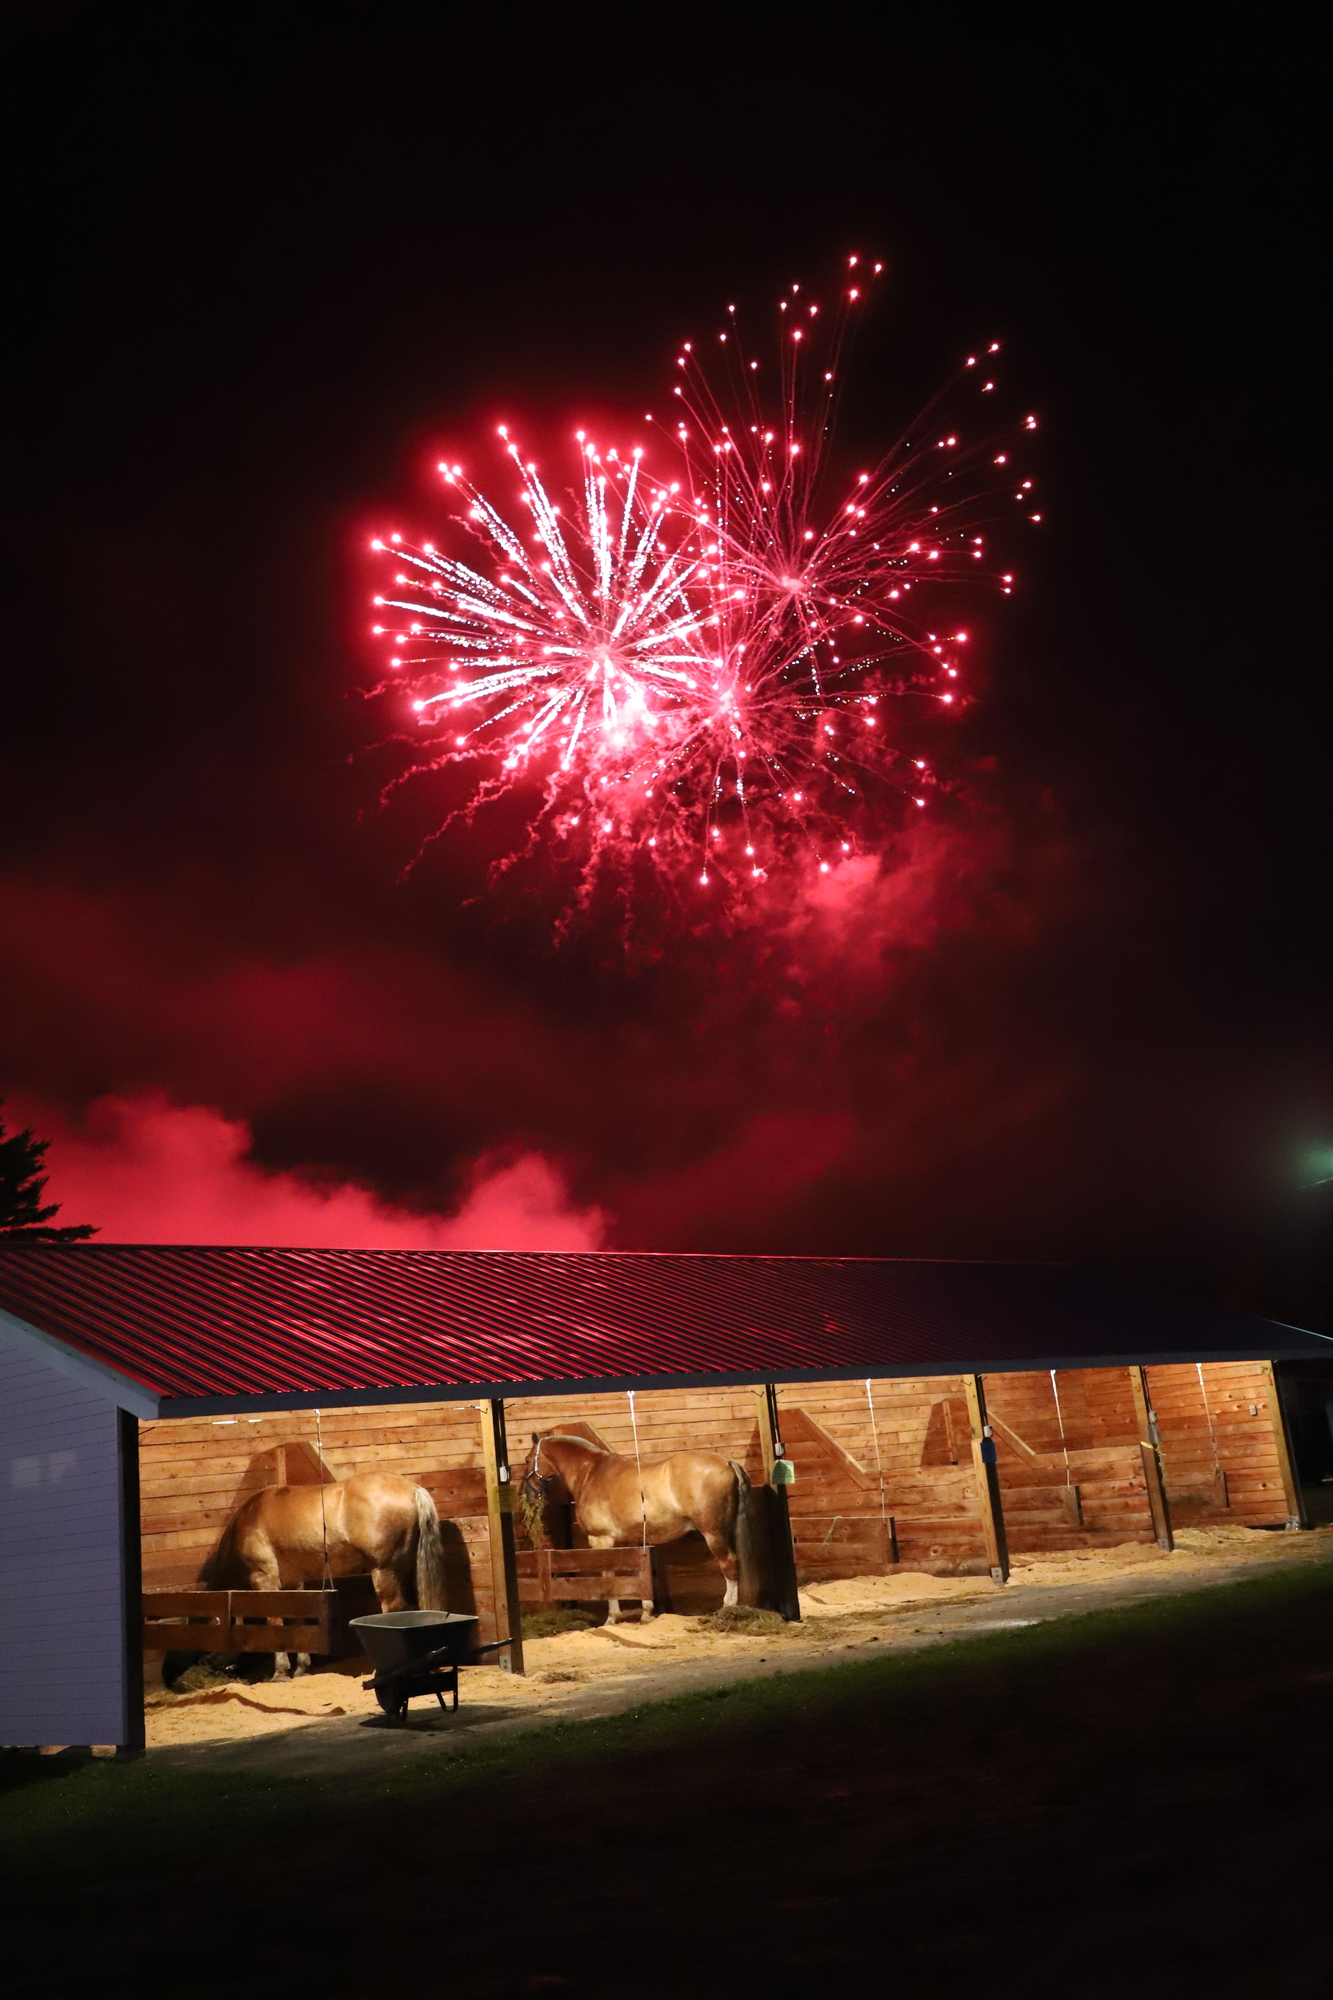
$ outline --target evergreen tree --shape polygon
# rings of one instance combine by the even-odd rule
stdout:
[[[50,1242],[83,1240],[97,1232],[91,1225],[52,1226],[52,1219],[58,1212],[60,1204],[41,1202],[48,1176],[41,1170],[49,1142],[37,1139],[30,1127],[6,1137],[4,1123],[0,1118],[0,1244],[30,1241]]]

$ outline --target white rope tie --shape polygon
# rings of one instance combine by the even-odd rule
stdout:
[[[1065,1465],[1067,1486],[1072,1484],[1072,1478],[1055,1369],[1050,1369],[1050,1376],[1055,1403],[1061,1444]]]
[[[872,1390],[870,1377],[865,1379],[865,1387],[870,1414],[879,1486],[882,1519],[887,1531],[888,1521],[885,1486]]]
[[[646,1497],[644,1493],[640,1449],[635,1407],[635,1391],[627,1392],[633,1435],[641,1505],[642,1545],[646,1548],[648,1544],[646,1516]]]
[[[1206,1419],[1207,1420],[1213,1456],[1215,1474],[1221,1470],[1216,1437],[1208,1401],[1201,1364],[1196,1363],[1196,1367]]]

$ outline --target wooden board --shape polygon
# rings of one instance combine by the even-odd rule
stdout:
[[[612,1549],[524,1550],[517,1553],[519,1596],[523,1604],[553,1605],[562,1602],[595,1602],[618,1598],[642,1601],[655,1598],[652,1549],[639,1546]]]
[[[142,1598],[144,1652],[196,1651],[222,1654],[296,1652],[336,1656],[361,1650],[348,1628],[349,1619],[379,1610],[369,1578],[342,1579],[333,1590],[250,1591],[246,1590],[144,1591]]]
[[[1163,1472],[1172,1519],[1178,1525],[1189,1526],[1229,1520],[1252,1526],[1281,1526],[1289,1516],[1289,1505],[1274,1422],[1274,1390],[1263,1361],[1152,1366],[1145,1370],[1152,1407],[1157,1418]]]
[[[790,1518],[798,1582],[892,1573],[897,1564],[897,1552],[893,1521],[879,1516],[860,1517],[842,1516],[801,1516],[793,1513]]]
[[[1000,1492],[1010,1549],[1026,1553],[1131,1542],[1157,1542],[1158,1532],[1140,1439],[1140,1424],[1129,1369],[1106,1369],[986,1375],[986,1406],[995,1438]]]

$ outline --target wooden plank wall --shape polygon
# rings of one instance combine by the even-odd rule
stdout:
[[[859,1381],[795,1386],[779,1391],[780,1406],[797,1406],[874,1480],[858,1497],[851,1483],[795,1432],[787,1439],[798,1476],[789,1498],[800,1571],[803,1542],[816,1543],[829,1516],[891,1517],[895,1525],[899,1561],[903,1567],[942,1572],[986,1570],[986,1557],[961,1377],[895,1379],[867,1384]],[[961,1431],[956,1426],[955,1405],[963,1407]]]
[[[321,1441],[323,1477],[338,1481],[356,1472],[385,1471],[421,1483],[433,1492],[442,1517],[447,1587],[452,1608],[479,1613],[482,1641],[495,1637],[478,1412],[472,1403],[433,1402],[324,1411],[317,1426],[313,1412],[281,1413],[242,1419],[167,1419],[140,1425],[144,1589],[176,1589],[209,1583],[209,1562],[227,1520],[250,1493],[268,1484],[318,1482]]]
[[[450,1604],[479,1613],[482,1640],[495,1637],[479,1419],[472,1403],[435,1402],[334,1410],[234,1419],[166,1419],[140,1428],[144,1588],[206,1587],[219,1533],[242,1500],[263,1485],[346,1478],[356,1471],[384,1470],[424,1484],[434,1494],[443,1525]],[[873,1551],[877,1567],[887,1559],[891,1518],[901,1567],[966,1572],[985,1565],[962,1377],[875,1381],[837,1382],[783,1386],[778,1393],[797,1479],[789,1500],[798,1557],[807,1551],[806,1575],[862,1574]],[[1153,1539],[1128,1372],[1108,1369],[1036,1373],[986,1376],[1010,1546],[1020,1552]],[[1221,1518],[1264,1525],[1285,1519],[1284,1496],[1262,1363],[1204,1365],[1202,1386],[1193,1366],[1148,1370],[1173,1518],[1180,1523]],[[636,1399],[640,1451],[647,1458],[692,1444],[741,1461],[756,1484],[764,1478],[752,1389],[642,1392]],[[586,1422],[618,1452],[635,1449],[626,1394],[510,1398],[506,1406],[511,1455],[517,1473],[534,1431]],[[698,1537],[674,1546],[667,1573],[678,1608],[707,1608],[721,1597],[722,1581]]]
[[[1262,1361],[1149,1367],[1147,1373],[1152,1406],[1158,1418],[1165,1483],[1174,1525],[1186,1526],[1229,1520],[1245,1525],[1269,1526],[1284,1522],[1287,1514],[1269,1387]]]
[[[753,1483],[761,1484],[764,1477],[752,1389],[738,1389],[640,1392],[634,1399],[640,1453],[645,1459],[692,1447],[714,1450],[743,1464]],[[635,1445],[628,1395],[621,1392],[560,1397],[519,1397],[506,1400],[506,1429],[516,1476],[531,1446],[531,1434],[584,1423],[614,1451],[633,1456]],[[676,1543],[658,1561],[658,1574],[670,1609],[702,1614],[721,1606],[724,1582],[701,1537],[693,1534]],[[521,1517],[516,1517],[520,1548],[527,1545],[521,1532]],[[585,1539],[575,1529],[572,1538],[577,1545]]]
[[[986,1565],[968,1442],[961,1467],[947,1454],[944,1411],[951,1391],[962,1397],[961,1378],[904,1379],[872,1384],[873,1406],[863,1381],[788,1385],[778,1389],[779,1412],[792,1413],[783,1433],[797,1476],[788,1498],[800,1568],[803,1543],[824,1551],[816,1567],[820,1575],[861,1573],[861,1567],[831,1567],[827,1550],[844,1537],[846,1524],[894,1517],[902,1565],[949,1571]],[[645,1458],[695,1445],[743,1462],[753,1483],[761,1484],[764,1474],[752,1388],[641,1392],[634,1401],[640,1451]],[[516,1460],[529,1449],[531,1433],[582,1419],[614,1449],[632,1455],[634,1440],[627,1395],[621,1394],[512,1399],[506,1404],[510,1446]],[[673,1580],[673,1602],[701,1591],[714,1595],[709,1577]],[[706,1562],[701,1544],[697,1551],[681,1550],[681,1564]],[[865,1548],[858,1537],[848,1550]],[[853,1467],[838,1462],[844,1453]]]
[[[1003,1509],[1010,1551],[1031,1553],[1155,1540],[1129,1373],[1124,1369],[993,1374],[985,1377],[987,1407],[995,1432]]]

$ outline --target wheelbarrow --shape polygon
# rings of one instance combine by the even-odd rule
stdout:
[[[402,1720],[413,1697],[434,1694],[443,1710],[445,1693],[452,1695],[452,1709],[458,1708],[458,1668],[509,1644],[508,1638],[477,1647],[473,1643],[477,1616],[431,1610],[406,1610],[362,1616],[349,1621],[349,1629],[356,1632],[376,1672],[362,1687],[374,1691],[380,1708],[395,1720]]]

